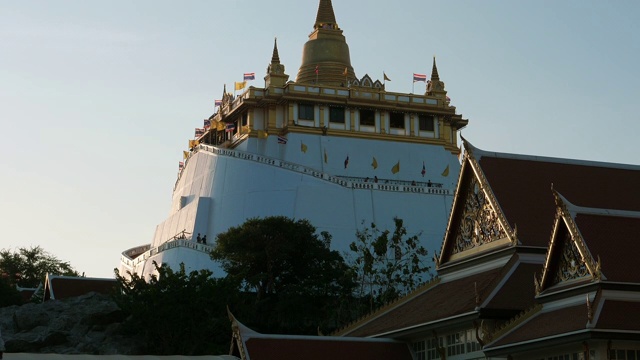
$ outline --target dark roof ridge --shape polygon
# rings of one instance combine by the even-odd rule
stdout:
[[[577,214],[604,216],[618,217],[633,218],[640,218],[640,211],[623,210],[603,208],[585,207],[573,204],[568,199],[558,192],[555,193],[561,198],[567,209],[574,219]]]
[[[483,156],[497,158],[543,162],[547,162],[563,164],[596,167],[610,168],[627,170],[640,171],[640,165],[596,161],[554,157],[540,156],[491,151],[481,149],[474,146],[464,138],[463,139],[468,150],[473,153],[478,162]]]

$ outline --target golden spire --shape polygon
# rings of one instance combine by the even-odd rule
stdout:
[[[431,78],[432,81],[440,81],[439,76],[436,64],[436,59],[434,55],[433,60],[433,62]]]
[[[433,58],[433,65],[432,69],[431,78],[427,84],[426,95],[430,96],[434,96],[443,99],[443,101],[447,101],[447,93],[445,89],[445,84],[440,80],[437,68],[435,56]]]
[[[332,5],[331,0],[320,0],[317,14],[316,18],[316,22],[314,26],[314,29],[322,28],[324,26],[332,26],[338,28],[335,17],[334,11]]]
[[[282,64],[280,62],[277,45],[277,37],[274,41],[274,47],[271,62],[267,68],[267,74],[264,79],[266,87],[275,86],[284,86],[290,77],[285,73],[285,66]]]
[[[301,65],[295,82],[300,83],[339,86],[348,86],[347,82],[357,79],[350,61],[349,48],[345,38],[336,22],[331,0],[319,0],[319,5],[313,32],[309,35],[309,39],[304,46]]]
[[[274,64],[280,64],[280,62],[278,50],[277,45],[277,38],[274,38],[274,46],[271,63]]]

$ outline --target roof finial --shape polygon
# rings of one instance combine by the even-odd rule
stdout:
[[[280,64],[279,53],[278,54],[277,42],[277,38],[278,37],[274,38],[274,47],[271,62],[273,64]]]
[[[335,16],[331,0],[320,0],[315,24],[313,29],[323,28],[338,29],[336,22]]]
[[[432,81],[439,81],[439,76],[436,64],[436,58],[434,54],[433,60],[433,64],[431,78]]]

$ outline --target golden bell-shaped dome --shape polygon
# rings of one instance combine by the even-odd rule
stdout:
[[[314,30],[309,36],[309,39],[304,46],[302,58],[302,62],[295,82],[301,83],[339,86],[346,86],[349,80],[356,79],[355,73],[352,66],[351,67],[349,48],[345,38],[336,22],[331,0],[320,0]]]

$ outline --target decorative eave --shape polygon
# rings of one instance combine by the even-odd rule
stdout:
[[[556,211],[554,224],[549,243],[547,255],[541,276],[540,278],[534,277],[534,282],[536,289],[537,296],[555,284],[551,284],[554,267],[550,265],[555,259],[554,254],[560,246],[558,237],[559,229],[563,224],[571,236],[571,240],[575,245],[580,255],[581,259],[584,263],[591,277],[591,281],[600,281],[603,277],[601,266],[600,259],[596,260],[590,252],[582,235],[575,221],[575,206],[554,189],[552,184],[552,191],[556,205]]]
[[[463,183],[464,177],[469,171],[469,182],[471,181],[471,177],[475,177],[493,212],[496,214],[498,223],[504,231],[511,247],[520,244],[517,235],[517,226],[511,227],[507,220],[493,191],[474,153],[475,149],[465,138],[461,136],[465,149],[465,153],[463,162],[458,181],[458,185],[455,194],[451,212],[448,220],[447,227],[440,254],[436,264],[437,268],[443,265],[447,262],[451,261],[452,249],[458,229],[451,228],[454,224],[459,227],[459,222],[454,220],[456,216],[461,216],[464,205],[460,200],[467,197],[468,187],[469,183]],[[475,254],[478,251],[491,247],[491,243],[486,244],[482,244],[475,248],[463,251],[458,253],[460,258]]]

